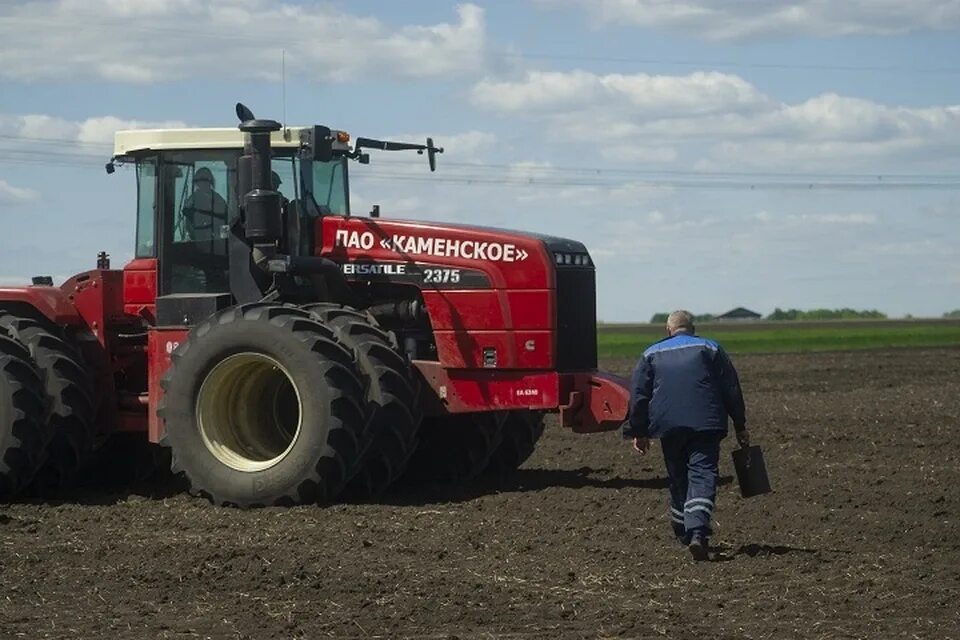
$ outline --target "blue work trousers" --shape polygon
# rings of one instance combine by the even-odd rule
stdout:
[[[678,538],[688,540],[695,533],[708,536],[712,533],[710,525],[715,505],[720,444],[726,432],[717,430],[701,431],[683,428],[671,430],[661,438],[661,446],[670,483],[670,512],[673,529]]]

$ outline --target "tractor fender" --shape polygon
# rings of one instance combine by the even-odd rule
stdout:
[[[73,325],[82,323],[82,318],[64,290],[58,287],[44,286],[28,286],[24,287],[0,287],[0,308],[21,311],[28,307],[55,325]]]

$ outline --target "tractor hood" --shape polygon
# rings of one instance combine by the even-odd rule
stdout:
[[[319,254],[342,264],[355,263],[371,264],[365,270],[383,270],[379,266],[399,263],[419,265],[423,268],[438,267],[467,270],[483,274],[491,288],[554,288],[556,268],[570,266],[593,270],[592,264],[585,246],[577,241],[533,233],[478,226],[360,217],[326,216],[318,220]]]

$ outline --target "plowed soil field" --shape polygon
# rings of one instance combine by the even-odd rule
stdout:
[[[536,453],[514,476],[497,485],[478,483],[463,487],[404,484],[378,503],[242,511],[213,507],[168,485],[144,484],[125,489],[86,489],[56,501],[27,500],[0,507],[0,638],[628,638],[960,638],[960,348],[795,355],[754,355],[737,357],[755,441],[763,446],[776,492],[748,500],[740,499],[729,458],[732,438],[725,441],[713,562],[694,563],[670,535],[662,460],[657,448],[641,459],[614,434],[577,436],[550,423]],[[630,361],[605,362],[606,368],[626,374]]]

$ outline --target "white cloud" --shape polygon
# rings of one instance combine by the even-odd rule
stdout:
[[[509,164],[508,175],[510,179],[521,181],[525,180],[542,179],[550,176],[553,168],[552,163],[539,161],[520,161]]]
[[[501,112],[530,112],[551,113],[560,110],[580,111],[607,102],[609,110],[649,118],[663,118],[669,116],[689,116],[728,113],[753,112],[767,107],[770,101],[754,87],[738,76],[715,72],[697,72],[684,76],[672,76],[637,74],[630,75],[618,74],[598,75],[587,71],[553,72],[531,71],[520,81],[482,80],[476,84],[471,93],[473,101],[479,107]],[[591,123],[585,129],[593,131],[597,123]]]
[[[108,150],[112,146],[114,133],[119,130],[154,128],[179,128],[187,126],[183,121],[148,121],[125,119],[110,115],[90,118],[79,121],[74,121],[52,116],[39,114],[16,115],[0,114],[0,132],[4,137],[5,148],[12,145],[20,148],[31,147],[40,142],[54,142],[73,143],[72,148],[94,153]]]
[[[76,136],[78,141],[90,143],[112,143],[115,131],[130,129],[181,128],[187,125],[181,121],[151,121],[129,120],[111,116],[89,118],[81,122],[77,123],[78,129]]]
[[[458,5],[455,22],[394,28],[373,18],[349,14],[328,4],[313,3],[306,5],[255,0],[153,0],[137,2],[126,0],[57,0],[50,2],[31,1],[0,8],[0,77],[23,81],[90,78],[126,83],[146,83],[184,78],[255,78],[279,80],[282,50],[286,51],[287,73],[316,81],[346,81],[360,75],[412,78],[447,76],[479,71],[484,63],[486,35],[483,9],[471,4]]]
[[[601,155],[604,159],[620,163],[655,164],[669,164],[675,162],[679,156],[679,152],[675,147],[659,146],[646,146],[642,145],[632,146],[619,146],[606,146],[600,150]]]
[[[785,226],[812,225],[816,226],[829,225],[873,225],[878,223],[877,215],[870,213],[808,213],[772,214],[765,210],[754,214],[754,219],[760,222]]]
[[[599,23],[654,28],[666,28],[713,40],[732,40],[783,35],[824,37],[866,35],[895,35],[918,31],[948,31],[960,28],[960,3],[955,0],[811,0],[798,0],[787,2],[780,0],[751,0],[735,2],[722,0],[536,0],[537,4],[547,7],[579,7],[586,11]]]
[[[735,74],[697,72],[679,76],[596,74],[583,71],[561,72],[534,72],[513,80],[483,80],[475,84],[470,95],[475,106],[494,112],[539,120],[553,139],[600,144],[605,157],[619,157],[639,163],[660,164],[671,161],[701,170],[727,170],[732,166],[769,169],[786,166],[814,171],[836,166],[848,169],[876,164],[876,160],[914,160],[933,163],[954,157],[960,138],[960,106],[899,107],[828,93],[793,104],[775,100]]]
[[[475,157],[484,152],[495,148],[497,143],[497,135],[480,131],[468,131],[459,134],[445,135],[434,135],[434,143],[444,148],[444,154],[448,156],[453,155],[459,157]]]
[[[960,198],[954,198],[945,201],[927,205],[920,208],[919,212],[924,216],[928,216],[934,218],[947,219],[948,215],[954,220],[960,212]]]
[[[956,257],[960,252],[953,246],[944,244],[941,238],[926,238],[926,239],[886,242],[879,243],[870,247],[870,252],[873,256],[886,257],[894,256],[909,257],[923,256],[927,258],[934,257]]]
[[[32,189],[19,187],[10,184],[4,180],[0,179],[0,204],[9,205],[21,205],[30,203],[39,199],[39,194]]]

